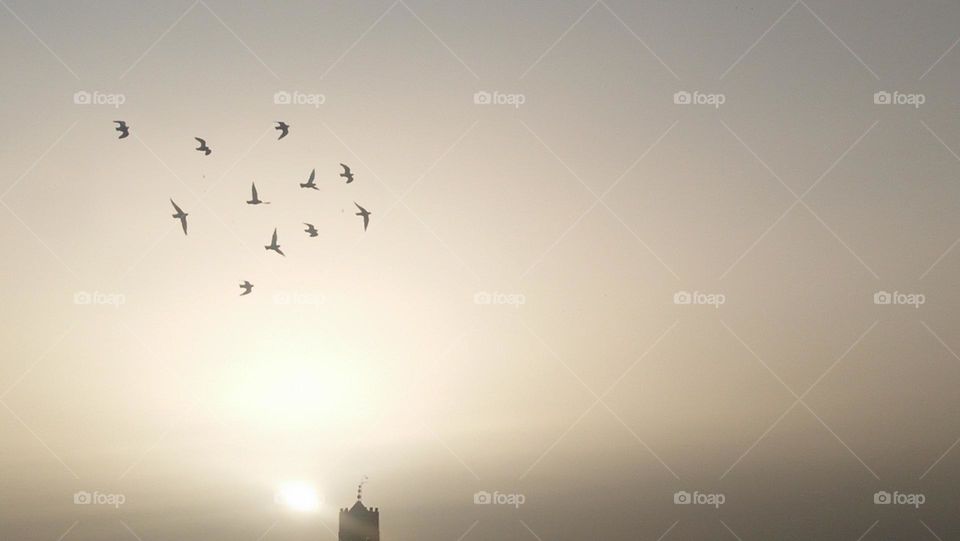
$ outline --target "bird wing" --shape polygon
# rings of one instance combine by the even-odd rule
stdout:
[[[369,213],[364,213],[363,217],[364,225],[364,230],[366,231],[367,228],[369,223]]]
[[[180,217],[181,224],[185,235],[187,234],[187,219],[186,215],[184,215]]]
[[[182,210],[171,198],[170,201],[173,206],[177,212],[179,214],[183,214],[183,212]]]
[[[276,246],[277,244],[277,232],[276,227],[275,229],[272,236],[272,240],[271,242],[273,246]]]
[[[257,190],[255,186],[255,183],[252,183],[252,198],[253,200],[257,200]]]
[[[308,180],[308,184],[312,184],[314,182],[315,176],[315,169],[313,169]]]
[[[195,140],[199,142],[201,146],[202,147],[206,146],[206,144],[205,140],[198,137],[195,137]]]
[[[344,175],[349,175],[351,170],[350,171],[350,167],[342,163],[340,163],[344,170]]]

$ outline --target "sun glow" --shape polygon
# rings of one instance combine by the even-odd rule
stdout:
[[[320,505],[320,500],[313,486],[308,483],[299,481],[283,483],[277,493],[276,498],[277,503],[291,510],[299,512],[313,512],[319,509]]]

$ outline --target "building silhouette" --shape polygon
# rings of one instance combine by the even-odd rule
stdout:
[[[339,515],[339,541],[380,541],[379,526],[379,509],[374,507],[368,508],[361,502],[363,482],[358,489],[357,500],[351,508],[341,508]]]

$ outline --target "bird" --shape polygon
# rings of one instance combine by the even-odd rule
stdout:
[[[354,214],[357,216],[362,216],[364,224],[364,231],[366,231],[369,223],[369,217],[371,213],[359,205],[354,201],[355,206],[361,211]]]
[[[195,149],[195,150],[203,152],[207,155],[211,154],[212,150],[209,146],[208,148],[206,141],[203,139],[195,136],[195,140],[199,142],[200,146]]]
[[[114,129],[122,134],[117,139],[122,139],[129,136],[129,128],[125,121],[119,120],[114,121],[118,126]]]
[[[257,190],[254,183],[252,183],[252,199],[246,202],[247,204],[254,205],[265,204],[269,204],[269,202],[266,202],[259,199],[258,196]]]
[[[275,228],[272,236],[271,245],[264,246],[265,250],[271,250],[275,251],[281,255],[285,257],[285,254],[281,251],[280,246],[277,242],[278,241],[277,236],[277,229]]]
[[[289,134],[289,125],[284,122],[280,121],[276,121],[277,125],[274,129],[281,131],[281,135],[278,138],[279,141]]]
[[[242,296],[250,294],[254,286],[250,282],[245,280],[242,284],[239,285],[240,289],[244,289],[244,292],[239,295]]]
[[[311,172],[311,173],[307,182],[305,183],[301,183],[298,185],[302,188],[311,188],[315,190],[319,190],[315,183],[315,168]]]
[[[187,235],[187,218],[188,214],[182,211],[182,210],[171,198],[170,201],[173,206],[177,212],[172,217],[180,220],[184,234]]]
[[[303,230],[311,237],[317,237],[318,235],[318,231],[313,224],[308,223],[304,223],[307,227],[307,229]]]
[[[354,179],[353,173],[351,172],[350,167],[342,163],[340,163],[344,170],[339,176],[347,179],[346,184],[351,183]]]

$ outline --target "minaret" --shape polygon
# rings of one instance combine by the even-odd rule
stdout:
[[[350,508],[340,508],[339,541],[379,541],[379,508],[366,508],[362,502],[362,489],[368,477],[364,476],[358,486],[356,503]]]

